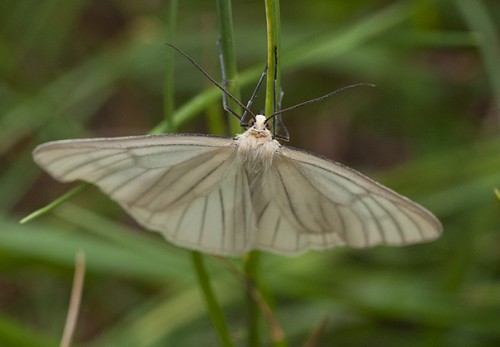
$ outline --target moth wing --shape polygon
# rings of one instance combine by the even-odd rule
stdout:
[[[281,153],[276,156],[271,169],[265,176],[254,194],[258,233],[256,241],[257,247],[280,253],[293,254],[309,249],[322,249],[345,245],[357,248],[371,247],[378,244],[393,245],[403,245],[435,239],[440,235],[442,228],[440,223],[434,215],[424,208],[356,171],[340,164],[306,152],[281,146]]]
[[[63,182],[82,180],[94,184],[119,204],[140,224],[146,228],[160,232],[174,244],[211,253],[225,255],[239,255],[245,253],[252,246],[255,224],[251,204],[248,180],[245,170],[233,160],[237,151],[231,139],[206,136],[157,135],[151,136],[55,141],[38,146],[33,153],[35,161],[55,178]]]

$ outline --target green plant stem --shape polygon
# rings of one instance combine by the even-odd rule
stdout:
[[[250,288],[247,288],[246,298],[247,308],[247,330],[248,338],[247,345],[250,347],[256,347],[260,345],[259,332],[259,321],[260,313],[258,305],[252,295],[251,296]],[[246,280],[251,282],[255,288],[258,288],[257,280],[259,259],[260,259],[260,251],[253,251],[248,253],[244,260],[244,269]]]
[[[196,271],[198,283],[203,293],[206,304],[213,324],[219,336],[221,342],[221,346],[228,347],[233,347],[234,345],[230,337],[228,328],[222,311],[216,299],[210,284],[209,277],[204,265],[202,256],[199,252],[193,251],[191,254],[194,267]]]
[[[83,183],[78,186],[59,197],[47,205],[31,213],[27,216],[21,219],[20,223],[23,224],[28,222],[50,211],[60,205],[70,200],[84,191],[90,187],[91,185],[87,183]]]
[[[174,72],[175,68],[174,61],[174,50],[168,49],[166,52],[166,60],[164,86],[164,116],[167,132],[176,132],[175,125],[173,121],[175,106],[174,79]],[[175,42],[176,20],[177,16],[178,0],[171,0],[168,9],[165,37],[167,42],[171,43]]]
[[[265,115],[269,115],[275,111],[276,107],[275,92],[279,94],[280,88],[280,67],[277,63],[277,56],[280,60],[280,25],[279,0],[265,0],[267,32],[267,61],[268,71],[266,83]]]
[[[224,69],[226,73],[228,91],[239,100],[241,100],[241,96],[234,45],[234,35],[232,15],[231,0],[216,0],[220,37],[220,42],[222,54],[224,58]],[[241,131],[241,127],[238,120],[233,116],[228,114],[229,120],[229,130],[230,134],[225,134],[231,136]],[[233,100],[228,100],[228,106],[237,112],[240,108]]]

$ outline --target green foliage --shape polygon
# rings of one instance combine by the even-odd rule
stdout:
[[[337,249],[289,258],[262,253],[259,260],[259,284],[283,328],[290,346],[300,346],[327,316],[328,320],[319,341],[319,346],[495,346],[500,344],[500,237],[499,206],[492,191],[500,183],[500,80],[498,18],[500,10],[496,1],[340,1],[318,0],[281,3],[281,84],[285,93],[284,108],[352,83],[363,82],[377,84],[377,88],[354,89],[324,101],[282,115],[291,135],[291,145],[323,154],[376,177],[380,181],[432,209],[444,223],[443,237],[432,243],[399,248],[380,247],[368,250]],[[206,122],[221,114],[220,95],[185,61],[176,57],[174,86],[176,110],[169,121],[164,120],[164,94],[166,58],[172,56],[163,43],[174,36],[166,32],[170,2],[6,0],[0,4],[0,264],[0,346],[53,346],[59,341],[66,317],[75,253],[83,249],[87,260],[87,274],[75,346],[215,346],[219,343],[198,290],[188,251],[173,247],[156,234],[140,230],[114,203],[92,188],[40,218],[19,226],[19,219],[71,189],[43,175],[31,160],[33,146],[49,140],[95,136],[135,135],[170,127],[179,132],[205,132],[222,127]],[[264,67],[267,53],[264,2],[233,2],[234,49],[238,70],[238,83],[244,103]],[[179,2],[174,43],[199,62],[213,76],[218,79],[216,6],[210,1]],[[247,340],[244,285],[215,259],[205,258],[214,291],[228,321],[231,335],[238,346]],[[261,340],[269,344],[268,328],[262,328]],[[254,107],[259,111],[265,108],[263,96]],[[240,260],[229,260],[241,270],[245,267]]]

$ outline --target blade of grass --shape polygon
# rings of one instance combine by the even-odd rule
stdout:
[[[234,35],[232,13],[231,4],[231,0],[218,0],[216,1],[220,38],[220,42],[222,54],[224,58],[224,70],[226,73],[228,91],[239,100],[241,101],[241,96],[234,44]],[[234,117],[226,113],[226,117],[229,117],[230,134],[225,134],[231,136],[240,131],[241,127],[238,120]],[[228,99],[228,106],[234,110],[238,110],[241,108],[233,101]]]
[[[211,286],[208,272],[206,271],[201,253],[193,251],[195,252],[191,252],[193,264],[195,268],[199,286],[203,292],[205,301],[213,324],[217,331],[222,346],[227,347],[233,347],[234,345],[230,337],[228,328],[221,308],[216,299]]]
[[[175,52],[171,49],[167,49],[166,54],[165,79],[164,82],[164,93],[163,97],[164,107],[164,116],[166,128],[169,132],[174,132],[176,131],[173,120],[175,105],[174,81],[175,69]],[[175,43],[176,20],[177,16],[178,0],[171,0],[168,9],[168,14],[166,28],[166,41],[170,43]]]
[[[267,64],[269,73],[267,74],[266,87],[265,114],[269,115],[275,112],[276,108],[275,91],[279,93],[280,88],[281,66],[278,65],[277,59],[281,60],[280,41],[280,25],[279,0],[265,0],[266,15],[267,35]]]
[[[260,314],[258,305],[252,296],[250,290],[247,290],[246,298],[247,316],[247,330],[248,338],[247,345],[250,347],[256,347],[260,345],[259,328],[259,320]],[[246,278],[255,286],[256,290],[258,290],[258,267],[260,256],[260,251],[253,251],[248,253],[244,261],[244,270]]]
[[[25,217],[20,220],[20,225],[28,222],[39,217],[40,216],[45,214],[64,203],[70,200],[84,191],[88,189],[91,185],[87,183],[83,183],[59,197],[47,205],[31,213]]]

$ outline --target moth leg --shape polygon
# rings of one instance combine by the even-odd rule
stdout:
[[[278,112],[281,111],[282,102],[284,93],[280,86],[279,98],[277,95],[278,89],[277,76],[278,72],[277,69],[278,65],[277,46],[274,50],[275,66],[273,80],[273,84],[274,112],[276,115],[273,120],[273,129],[272,127],[273,138],[278,138],[288,142],[289,138],[289,133],[287,129],[282,120],[282,115]]]
[[[228,106],[227,96],[224,92],[222,96],[223,109],[227,112],[239,119],[242,126],[247,127],[249,123],[250,119],[255,117],[246,110],[244,112],[241,116],[235,111]],[[229,81],[228,81],[226,72],[225,68],[224,57],[222,51],[220,37],[217,43],[219,55],[219,61],[221,68],[222,81],[222,85],[224,89],[228,90]],[[267,64],[246,106],[247,109],[250,109],[264,80],[267,73]]]

